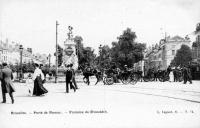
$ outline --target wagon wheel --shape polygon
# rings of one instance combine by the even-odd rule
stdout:
[[[105,80],[107,85],[111,85],[115,82],[114,81],[113,77],[106,77]]]
[[[85,76],[83,79],[83,81],[84,83],[89,85],[89,82]]]
[[[131,75],[131,79],[130,83],[133,85],[135,85],[137,82],[139,78],[137,74],[133,74]]]
[[[149,79],[150,81],[154,81],[155,79],[154,74],[151,74]]]
[[[158,78],[160,82],[164,82],[164,80],[163,76],[161,76]]]
[[[149,82],[149,80],[148,76],[144,76],[143,79],[145,82]]]
[[[123,84],[129,84],[131,81],[131,79],[129,75],[128,78],[123,77],[122,80],[121,80]]]
[[[170,77],[168,76],[166,76],[165,81],[169,81],[170,79]]]

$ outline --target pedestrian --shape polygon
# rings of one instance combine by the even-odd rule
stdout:
[[[72,81],[76,89],[79,89],[76,82],[75,77],[75,72],[78,68],[78,58],[77,57],[73,52],[70,56],[66,55],[63,56],[63,61],[64,63],[62,64],[67,65],[72,65],[72,71],[74,76]]]
[[[173,71],[174,78],[174,82],[177,82],[178,80],[178,70],[176,66],[175,69]]]
[[[158,68],[154,67],[153,73],[154,75],[154,80],[157,81],[158,77]]]
[[[172,82],[174,81],[174,76],[173,71],[172,69],[169,73],[169,81]]]
[[[40,96],[46,93],[48,93],[48,91],[43,87],[44,75],[39,67],[39,66],[36,62],[35,66],[36,68],[33,75],[34,84],[33,95],[38,96]]]
[[[11,98],[12,104],[14,104],[14,101],[13,92],[15,92],[15,89],[12,81],[13,77],[13,74],[11,69],[9,67],[8,69],[7,63],[3,63],[3,70],[2,68],[0,76],[1,82],[1,84],[2,92],[3,99],[2,103],[6,103],[6,93],[10,93],[9,94]]]
[[[73,75],[72,80],[72,81],[76,89],[79,89],[76,82],[75,75],[75,70],[73,66],[73,64],[70,65]]]
[[[184,66],[183,69],[183,74],[184,84],[188,83],[186,82],[189,81],[191,85],[192,83],[192,78],[190,69],[188,67]]]
[[[65,71],[66,79],[66,93],[69,93],[69,86],[70,84],[70,89],[74,89],[74,93],[76,90],[76,89],[74,85],[72,84],[73,78],[73,76],[74,78],[72,69],[71,65],[67,65],[66,68],[66,73]]]
[[[169,75],[172,70],[170,64],[167,69],[167,75]]]
[[[26,85],[28,89],[28,93],[31,97],[33,93],[33,84],[32,75],[29,73],[26,79]]]

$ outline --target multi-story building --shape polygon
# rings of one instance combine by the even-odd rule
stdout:
[[[14,42],[10,43],[9,43],[7,38],[5,42],[4,43],[1,39],[0,42],[0,63],[6,62],[6,63],[15,65],[20,63],[20,52],[21,52],[19,48],[20,46],[21,45]],[[48,61],[47,55],[43,54],[42,55],[40,54],[35,55],[32,53],[32,49],[30,48],[26,48],[28,49],[23,48],[22,53],[22,63],[30,63],[34,62],[32,63],[46,64]]]
[[[195,40],[192,45],[192,57],[193,59],[191,64],[192,74],[193,79],[200,80],[200,23],[198,23],[196,27],[196,29],[193,33],[194,37],[195,35]]]
[[[162,53],[162,62],[161,67],[165,69],[169,66],[171,62],[174,58],[177,52],[177,50],[179,50],[180,49],[182,45],[186,45],[190,47],[191,47],[191,42],[189,38],[183,38],[179,36],[175,36],[171,38],[169,37],[166,38],[166,42],[165,40],[163,43],[162,42],[160,46],[163,52]]]
[[[196,31],[194,33],[196,40],[193,42],[192,47],[192,54],[193,62],[195,62],[199,64],[200,64],[200,23],[198,23],[196,27]]]

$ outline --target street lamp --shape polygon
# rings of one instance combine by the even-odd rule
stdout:
[[[19,80],[22,80],[23,76],[21,75],[23,75],[22,64],[22,59],[23,49],[23,45],[21,45],[19,46],[20,54],[20,75]]]
[[[55,83],[57,83],[58,67],[58,34],[57,29],[58,31],[58,24],[59,26],[58,21],[56,21],[56,66],[55,79]]]
[[[17,61],[15,63],[16,71],[17,75],[16,73],[17,76],[17,80],[19,78],[18,71],[18,62]]]
[[[101,67],[103,67],[101,63],[102,59],[102,45],[100,43],[99,50],[99,67],[102,71],[103,68]]]
[[[101,59],[102,49],[102,45],[100,43],[99,50],[100,61],[101,63]]]

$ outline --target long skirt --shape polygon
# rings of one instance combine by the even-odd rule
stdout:
[[[174,77],[173,72],[169,72],[171,73],[169,74],[170,80],[168,81],[173,82],[174,81]]]
[[[49,92],[43,87],[43,85],[41,77],[38,76],[34,81],[34,84],[33,95],[39,96],[44,94]]]

